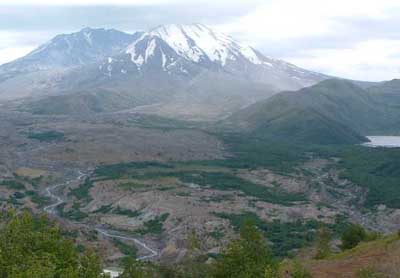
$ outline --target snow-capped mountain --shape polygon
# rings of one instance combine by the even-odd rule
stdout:
[[[58,84],[73,68],[86,66],[93,63],[97,63],[106,58],[118,54],[137,38],[142,33],[128,34],[112,29],[99,29],[85,28],[80,31],[75,33],[58,35],[49,41],[25,56],[13,61],[0,66],[0,99],[9,99],[22,98],[33,95],[40,95],[46,92],[53,93],[58,90]]]
[[[126,52],[132,55],[132,60],[140,66],[144,61],[148,60],[150,56],[154,55],[154,52],[157,47],[157,42],[160,40],[164,41],[177,55],[195,63],[214,63],[220,66],[225,66],[228,62],[243,59],[255,64],[264,64],[269,65],[268,62],[262,60],[254,50],[250,47],[241,45],[230,37],[224,34],[218,33],[206,26],[201,24],[194,24],[190,25],[163,25],[156,28],[147,33],[145,33],[136,41],[129,46]],[[166,63],[174,63],[169,56],[162,51],[162,67],[166,70]],[[138,49],[143,40],[147,40],[147,48],[143,54]]]
[[[27,55],[12,62],[5,64],[0,67],[0,73],[7,73],[9,77],[13,74],[18,74],[41,70],[49,70],[76,66],[80,66],[96,62],[119,53],[140,35],[140,33],[132,35],[112,29],[97,29],[85,28],[80,31],[75,33],[58,35],[48,42],[42,45]]]
[[[267,57],[249,46],[241,44],[229,36],[215,31],[203,24],[179,25],[172,24],[160,26],[142,34],[123,51],[125,55],[107,60],[101,68],[108,76],[138,72],[154,71],[159,70],[172,74],[193,76],[205,70],[224,72],[243,79],[272,85],[278,89],[296,89],[313,84],[317,81],[324,79],[323,75],[305,70],[280,60]]]
[[[145,106],[153,112],[168,114],[172,111],[173,116],[182,111],[185,116],[194,113],[211,115],[218,117],[221,113],[226,114],[283,90],[295,90],[312,85],[327,78],[327,76],[300,68],[281,60],[270,58],[249,46],[240,43],[229,36],[215,31],[209,27],[201,24],[179,25],[161,25],[146,32],[137,32],[132,35],[115,30],[95,29],[86,28],[76,33],[58,36],[27,55],[10,63],[0,66],[0,99],[12,99],[26,97],[64,94],[63,100],[73,104],[67,98],[81,98],[87,100],[86,92],[90,92],[94,103],[101,103],[96,96],[96,92],[101,92],[102,99],[113,100],[113,110],[117,109],[117,98],[123,96],[124,102],[122,107],[126,108],[127,104],[125,100],[129,99],[129,107]],[[103,98],[107,92],[114,95],[116,99],[111,97]]]

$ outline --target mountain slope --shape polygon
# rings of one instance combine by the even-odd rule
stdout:
[[[64,96],[44,101],[33,99],[34,110],[52,114],[56,110],[51,107],[53,101],[61,101],[68,103],[89,101],[87,93],[108,92],[120,101],[113,101],[112,105],[104,104],[103,107],[113,107],[113,111],[126,108],[124,100],[126,95],[136,101],[130,102],[130,108],[146,106],[142,111],[175,117],[182,117],[201,119],[212,119],[224,117],[237,110],[271,96],[282,90],[295,90],[312,85],[327,78],[326,76],[299,68],[283,61],[266,57],[249,46],[243,45],[230,37],[201,24],[190,25],[166,25],[155,28],[147,32],[140,32],[130,35],[113,30],[95,29],[85,29],[77,33],[58,36],[30,54],[9,64],[0,67],[0,98],[13,99],[23,97]],[[41,103],[45,105],[44,109],[36,109]],[[79,98],[80,100],[68,100],[68,98]],[[119,108],[114,103],[123,103]],[[113,99],[107,96],[104,101]],[[90,106],[89,102],[85,109]]]
[[[0,99],[14,99],[28,97],[34,95],[40,95],[48,93],[53,94],[57,94],[60,90],[58,86],[65,76],[69,75],[72,69],[81,67],[95,63],[110,56],[117,54],[140,35],[140,32],[132,35],[115,30],[97,29],[86,28],[76,33],[58,35],[51,40],[25,56],[6,64],[0,66]]]
[[[315,277],[325,278],[346,277],[399,277],[400,271],[398,267],[400,252],[400,237],[396,234],[379,238],[376,240],[362,243],[358,246],[342,253],[332,255],[325,259],[320,260],[299,258],[300,260],[311,273]]]
[[[80,31],[75,33],[58,35],[48,42],[40,46],[36,49],[25,56],[14,61],[0,66],[0,73],[5,72],[17,74],[18,73],[25,73],[40,70],[45,70],[57,68],[86,65],[116,54],[118,53],[134,40],[140,34],[132,35],[128,34],[112,29],[97,29],[85,28]],[[2,75],[2,79],[6,78]]]
[[[153,71],[161,71],[173,74],[192,76],[205,70],[210,70],[214,72],[220,72],[253,82],[268,84],[279,89],[296,89],[313,84],[326,78],[326,76],[299,68],[283,61],[266,57],[249,46],[243,45],[226,35],[215,31],[203,24],[192,24],[190,25],[163,25],[142,34],[137,40],[127,47],[125,51],[130,57],[125,57],[125,63],[133,63],[137,68],[139,72]],[[120,67],[115,70],[111,70],[109,74],[125,74],[129,71]]]
[[[389,81],[378,84],[368,88],[367,90],[376,102],[378,107],[380,107],[382,116],[385,119],[380,122],[380,125],[375,127],[370,134],[381,134],[396,135],[400,134],[400,79],[395,79],[390,81]]]
[[[296,92],[283,92],[265,101],[257,103],[233,115],[226,122],[240,128],[246,132],[264,138],[288,142],[327,144],[357,143],[366,141],[365,135],[380,125],[386,119],[381,106],[377,105],[377,100],[366,91],[348,81],[336,79],[331,79]]]
[[[389,81],[380,83],[370,87],[367,89],[371,94],[374,97],[380,100],[381,102],[394,107],[399,107],[400,103],[400,79],[396,79]]]
[[[126,109],[137,103],[134,97],[124,93],[120,93],[116,92],[112,93],[106,90],[99,90],[95,92],[87,91],[77,92],[73,98],[68,95],[58,95],[45,98],[35,102],[25,108],[26,112],[30,112],[34,114],[71,115],[87,115],[93,113],[110,112],[117,111],[121,109]]]

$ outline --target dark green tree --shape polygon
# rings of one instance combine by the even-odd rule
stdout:
[[[120,278],[148,278],[155,277],[156,271],[154,267],[154,266],[149,263],[142,262],[135,259],[131,257],[127,257],[122,261],[123,270],[122,275],[121,273]]]
[[[3,213],[2,218],[2,224],[0,230],[0,277],[5,278],[81,278],[79,277],[96,278],[101,277],[101,266],[99,261],[94,259],[93,255],[87,255],[81,256],[72,242],[63,238],[58,227],[51,224],[46,217],[33,217],[29,212],[25,212],[18,214],[14,212]],[[81,275],[83,273],[89,275]]]
[[[293,268],[292,272],[290,275],[290,277],[295,278],[313,278],[313,277],[309,271],[305,268],[298,262],[295,262]]]
[[[187,247],[187,252],[185,257],[178,267],[176,267],[177,271],[176,272],[176,277],[185,278],[202,278],[207,277],[209,269],[207,264],[205,264],[205,258],[202,254],[202,247],[201,240],[197,234],[194,230],[189,233],[186,243]]]
[[[315,259],[323,259],[327,257],[330,253],[330,248],[331,234],[327,228],[326,227],[322,227],[318,230],[317,237],[317,252],[315,256]]]
[[[367,233],[363,227],[359,225],[353,224],[352,224],[344,231],[341,237],[342,244],[341,247],[342,250],[345,250],[353,248],[363,241],[367,239]]]
[[[79,277],[82,278],[97,278],[101,275],[102,271],[102,268],[100,259],[97,254],[96,254],[92,251],[87,251],[83,257],[81,259],[79,273]]]
[[[255,278],[264,277],[267,269],[269,273],[274,272],[275,268],[270,250],[269,249],[262,233],[257,228],[252,221],[247,220],[243,225],[240,232],[240,238],[231,242],[222,253],[221,258],[214,263],[211,276],[217,278],[231,277],[232,278]]]

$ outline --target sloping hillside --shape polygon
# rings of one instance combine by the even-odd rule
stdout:
[[[351,250],[335,255],[323,260],[310,260],[304,262],[305,267],[312,273],[313,277],[324,278],[335,278],[340,277],[344,278],[361,277],[380,277],[395,278],[400,277],[400,238],[397,234],[374,241],[363,243]]]
[[[400,130],[400,79],[394,79],[394,80],[383,82],[377,85],[368,88],[368,91],[374,99],[378,102],[380,106],[385,108],[383,112],[385,116],[385,121],[382,121],[381,126],[378,127],[377,133],[382,132],[386,134],[395,135],[399,134]]]
[[[385,100],[388,95],[380,92],[386,84],[377,85],[372,89],[365,90],[346,80],[330,79],[308,88],[305,88],[295,92],[284,92],[248,107],[230,117],[226,122],[257,137],[291,143],[296,142],[302,142],[318,144],[335,144],[358,143],[366,141],[365,135],[388,131],[395,129],[399,107],[393,105],[397,100],[390,103],[393,107],[389,108]],[[373,94],[373,90],[378,91]]]

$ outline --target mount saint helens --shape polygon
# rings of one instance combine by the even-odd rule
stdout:
[[[309,86],[327,78],[321,74],[305,70],[283,61],[268,57],[249,46],[243,45],[227,35],[219,33],[200,23],[190,25],[163,25],[146,32],[137,32],[131,35],[115,30],[95,29],[85,28],[79,32],[67,35],[59,35],[27,55],[0,67],[0,99],[12,100],[30,97],[25,109],[42,114],[58,114],[106,112],[135,108],[142,112],[148,112],[169,116],[189,118],[217,118],[228,114],[283,90],[294,90]]]

